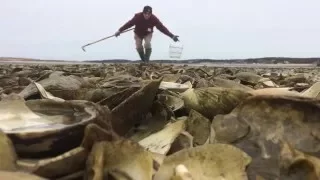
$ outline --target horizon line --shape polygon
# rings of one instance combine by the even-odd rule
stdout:
[[[170,59],[171,58],[165,59],[152,59],[152,61],[179,61],[206,60],[224,61],[233,60],[243,60],[262,59],[273,59],[271,58],[280,59],[320,59],[320,57],[297,57],[279,56],[280,57],[274,56],[263,56],[265,57],[261,57],[241,58],[227,58],[221,59],[206,58],[202,58],[182,59],[176,59],[178,58]],[[85,60],[70,60],[58,59],[40,58],[20,57],[9,57],[3,56],[5,57],[0,57],[0,60],[5,60],[5,59],[9,60],[12,59],[27,60],[46,61],[83,61],[81,62],[90,61],[109,61],[107,60],[114,61],[118,60],[123,61],[139,61],[139,59],[131,59],[111,58],[105,59]]]

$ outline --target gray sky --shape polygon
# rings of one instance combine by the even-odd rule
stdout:
[[[222,59],[237,58],[248,58],[272,56],[301,57],[320,57],[320,51],[320,0],[314,0],[191,0],[176,0],[172,1],[166,0],[122,0],[117,1],[99,0],[2,0],[0,15],[0,57],[22,57],[48,59],[82,60],[119,59],[129,59],[134,60],[138,59],[133,38],[133,32],[126,33],[117,38],[112,38],[87,47],[85,52],[81,51],[81,46],[104,37],[111,35],[137,12],[141,11],[144,5],[152,5],[154,13],[172,33],[180,36],[181,43],[184,47],[181,59],[204,58]],[[169,59],[169,45],[174,42],[155,28],[155,32],[152,40],[153,52],[150,59]]]

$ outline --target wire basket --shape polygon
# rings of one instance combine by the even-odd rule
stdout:
[[[183,45],[181,43],[177,42],[173,43],[171,43],[169,47],[169,57],[171,58],[175,58],[180,59],[182,54],[183,49]]]

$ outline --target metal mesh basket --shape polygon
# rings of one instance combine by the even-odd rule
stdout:
[[[177,42],[175,43],[171,43],[169,47],[169,57],[171,58],[175,58],[180,59],[182,54],[183,49],[183,45],[181,43]]]

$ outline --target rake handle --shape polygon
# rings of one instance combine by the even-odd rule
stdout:
[[[105,37],[96,41],[89,43],[83,46],[82,47],[83,50],[85,51],[84,47],[91,45],[104,40],[112,37],[116,35],[110,35],[112,36]],[[128,29],[120,33],[124,33],[132,30],[135,28],[130,28],[132,29]]]

